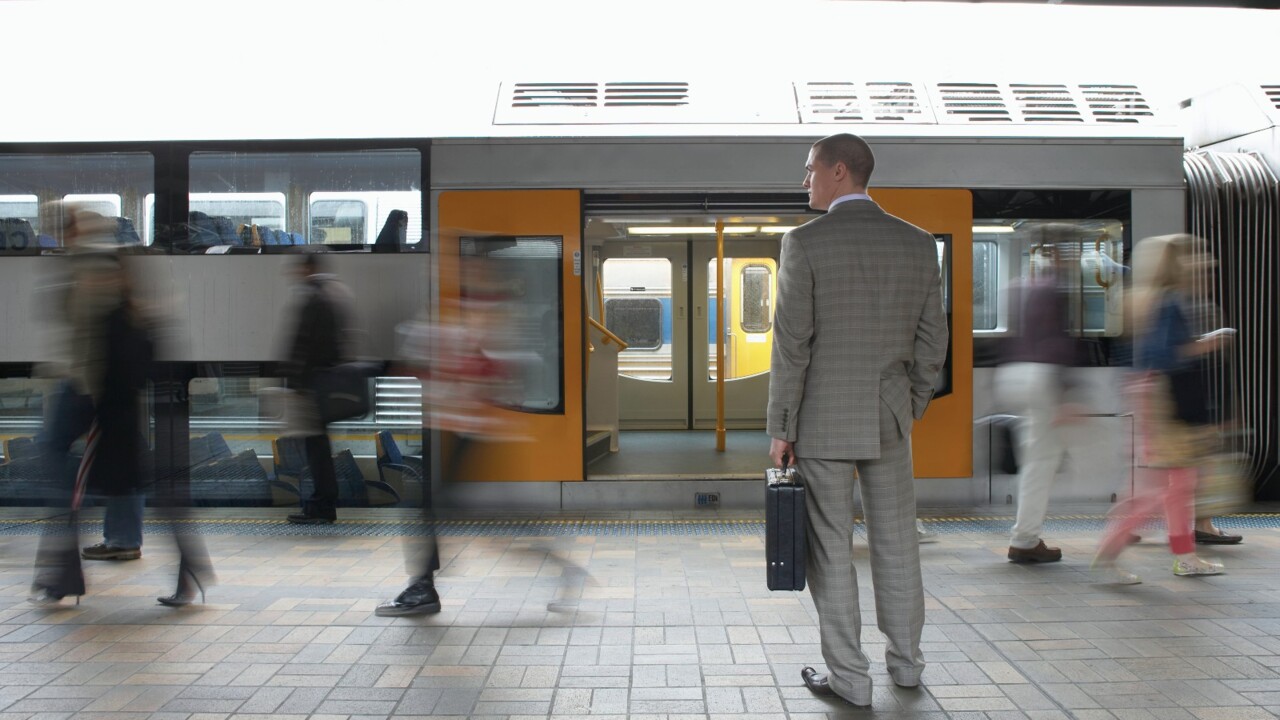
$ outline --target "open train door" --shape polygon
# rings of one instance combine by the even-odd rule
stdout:
[[[918,478],[970,478],[973,472],[972,196],[968,190],[932,189],[873,189],[870,195],[884,210],[933,234],[938,241],[939,261],[942,266],[943,299],[950,335],[946,364],[937,386],[937,393],[922,420],[915,424],[912,437],[914,473]]]
[[[499,439],[482,439],[468,450],[466,464],[459,473],[462,479],[478,481],[581,481],[585,478],[583,438],[584,418],[583,326],[581,240],[581,192],[574,190],[533,190],[525,191],[447,191],[438,195],[436,272],[440,318],[447,322],[452,314],[467,313],[463,293],[475,297],[477,283],[488,286],[478,290],[498,298],[501,324],[481,330],[494,342],[485,341],[514,381],[492,412],[501,430]],[[450,433],[442,433],[441,452],[446,458],[456,443]],[[475,258],[483,259],[484,278],[477,280],[469,268]]]

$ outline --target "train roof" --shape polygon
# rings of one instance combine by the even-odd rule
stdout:
[[[0,143],[255,139],[654,137],[814,137],[846,129],[868,137],[989,139],[1111,138],[1117,141],[1180,138],[1175,101],[1250,69],[1270,67],[1266,49],[1280,28],[1275,12],[1217,8],[1138,8],[911,2],[726,2],[364,3],[318,12],[314,4],[290,0],[171,4],[124,0],[117,2],[0,2],[8,56],[33,59],[6,82],[9,98]],[[1208,64],[1216,49],[1231,52],[1232,65]]]

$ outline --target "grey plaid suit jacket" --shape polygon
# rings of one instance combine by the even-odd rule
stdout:
[[[914,419],[921,418],[931,398],[946,353],[948,333],[940,296],[940,271],[935,239],[928,233],[883,211],[876,203],[864,200],[849,200],[836,205],[830,212],[787,233],[782,239],[766,432],[774,438],[795,442],[799,457],[833,459],[879,459],[882,403],[892,413],[903,438],[909,437]]]

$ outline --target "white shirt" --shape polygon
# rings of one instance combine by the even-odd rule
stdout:
[[[839,204],[847,201],[858,200],[862,200],[871,201],[871,197],[865,193],[851,193],[835,198],[830,204],[828,208],[828,212]]]

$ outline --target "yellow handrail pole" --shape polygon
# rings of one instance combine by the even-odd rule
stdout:
[[[722,219],[717,218],[716,223],[717,256],[716,273],[717,322],[716,345],[717,368],[716,383],[716,405],[717,409],[716,432],[716,450],[723,453],[726,449],[725,402],[724,378],[726,369],[724,337],[726,333],[725,327],[724,278],[723,274],[724,258],[724,224]]]
[[[619,352],[625,351],[629,346],[626,342],[595,319],[588,316],[587,319],[588,324],[598,330],[604,335],[604,343],[615,342],[619,347]]]
[[[595,286],[598,312],[600,323],[606,322],[605,309],[603,295],[602,276],[602,266],[596,265],[594,269],[595,279]]]

